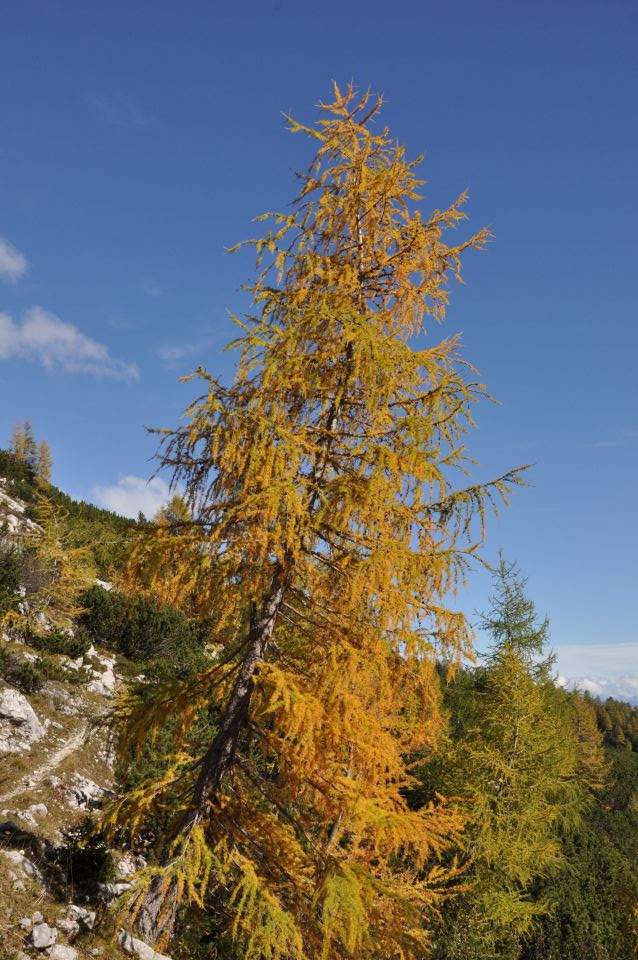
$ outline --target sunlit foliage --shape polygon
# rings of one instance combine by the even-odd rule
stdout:
[[[425,346],[419,335],[446,313],[449,280],[460,279],[461,255],[487,242],[486,230],[450,245],[443,238],[464,221],[464,195],[447,209],[422,215],[417,165],[378,123],[380,100],[337,89],[314,128],[290,120],[290,129],[310,137],[317,148],[290,213],[265,215],[265,235],[254,242],[259,272],[251,288],[254,313],[235,320],[241,330],[235,379],[229,387],[201,368],[197,373],[205,394],[188,408],[184,425],[166,435],[161,458],[184,497],[188,512],[155,524],[130,561],[145,589],[214,621],[209,641],[219,651],[215,665],[191,680],[165,684],[152,702],[123,704],[125,752],[170,721],[176,725],[174,759],[161,774],[115,802],[107,822],[134,835],[158,809],[173,811],[170,847],[163,862],[139,878],[131,914],[146,936],[170,937],[178,904],[221,900],[231,936],[247,958],[413,958],[428,951],[430,922],[458,871],[435,862],[459,838],[464,818],[442,796],[415,810],[404,799],[412,778],[405,757],[435,748],[440,725],[437,655],[456,663],[471,649],[471,630],[449,602],[481,540],[486,507],[495,507],[521,479],[514,471],[486,485],[459,486],[453,477],[469,467],[463,436],[473,424],[473,406],[485,392],[460,354],[457,336]],[[193,730],[205,711],[215,718],[217,734],[203,749]]]

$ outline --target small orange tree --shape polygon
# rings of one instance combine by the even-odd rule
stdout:
[[[486,230],[449,247],[442,235],[463,220],[463,198],[426,218],[415,208],[420,182],[402,147],[373,127],[381,102],[337,89],[316,128],[289,123],[318,145],[291,214],[267,214],[271,227],[255,244],[260,272],[251,287],[256,312],[242,321],[236,377],[229,388],[200,368],[206,393],[187,410],[187,423],[166,437],[161,459],[183,488],[192,517],[175,530],[159,523],[132,561],[151,588],[167,569],[162,556],[170,550],[171,587],[216,619],[213,638],[225,651],[213,667],[187,683],[162,688],[153,703],[126,704],[127,743],[176,719],[178,752],[165,775],[118,800],[109,821],[134,830],[156,809],[174,809],[172,847],[165,863],[140,878],[131,908],[138,925],[147,936],[170,935],[179,901],[201,903],[212,889],[224,899],[231,933],[249,958],[421,957],[428,941],[428,920],[441,896],[447,876],[432,860],[458,838],[463,820],[444,800],[412,812],[403,795],[411,779],[406,756],[435,746],[439,725],[436,653],[455,661],[471,648],[468,624],[446,601],[474,551],[470,520],[521,480],[515,471],[487,485],[453,488],[452,468],[465,466],[463,434],[472,423],[472,406],[483,391],[459,356],[456,337],[421,350],[410,345],[427,318],[442,320],[448,299],[447,280],[459,275],[461,254],[486,242]],[[212,705],[220,716],[216,734],[202,754],[192,736],[197,716]],[[180,537],[185,563],[173,563]]]

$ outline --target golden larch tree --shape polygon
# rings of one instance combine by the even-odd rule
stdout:
[[[472,646],[468,623],[448,602],[482,536],[471,521],[521,480],[515,471],[487,485],[455,486],[452,473],[467,466],[463,437],[483,389],[461,357],[456,336],[424,348],[414,342],[427,321],[444,318],[450,278],[459,278],[462,252],[485,244],[486,230],[450,246],[443,236],[463,221],[463,196],[447,210],[421,215],[416,165],[382,127],[375,130],[381,101],[335,88],[335,98],[312,129],[290,120],[291,130],[310,136],[317,148],[291,213],[268,214],[265,236],[255,242],[259,272],[251,288],[255,312],[240,320],[236,377],[229,387],[199,368],[205,394],[188,408],[185,425],[165,436],[161,459],[184,494],[192,519],[153,525],[132,560],[150,590],[165,575],[167,550],[173,594],[195,599],[201,616],[215,615],[212,638],[224,651],[212,668],[188,681],[161,688],[154,701],[126,702],[124,750],[168,721],[177,723],[175,756],[168,770],[113,804],[106,821],[135,833],[148,815],[173,808],[172,844],[164,862],[140,876],[131,905],[132,917],[147,937],[162,940],[171,935],[178,903],[222,899],[230,933],[248,958],[406,958],[422,956],[428,944],[428,924],[450,876],[435,861],[458,838],[463,819],[444,799],[411,811],[404,796],[412,778],[406,760],[413,752],[434,749],[440,722],[436,656],[456,661]],[[197,717],[211,708],[219,718],[215,737],[202,747],[195,734]],[[174,563],[180,539],[185,563]]]
[[[19,421],[13,429],[12,434],[10,450],[17,459],[33,469],[36,469],[37,455],[37,445],[34,437],[33,430],[30,420]]]
[[[27,443],[24,426],[20,420],[13,429],[11,439],[10,448],[10,452],[14,455],[16,459],[22,462],[26,462],[26,447]]]
[[[47,484],[51,479],[53,463],[49,446],[46,440],[42,440],[38,447],[38,451],[36,473],[39,478]]]
[[[24,571],[32,582],[32,589],[28,591],[27,618],[37,630],[42,618],[52,627],[62,630],[71,628],[82,609],[79,599],[81,593],[95,582],[96,573],[91,556],[91,548],[72,546],[67,515],[63,509],[41,495],[38,497],[36,513],[37,526],[31,528],[22,539],[22,548],[25,554]]]

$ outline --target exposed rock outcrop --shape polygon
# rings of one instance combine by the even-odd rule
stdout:
[[[5,859],[10,861],[16,870],[25,877],[42,882],[43,878],[38,867],[27,858],[21,851],[8,849],[0,849],[0,853]]]
[[[168,956],[158,953],[150,946],[132,935],[123,929],[121,929],[118,936],[118,941],[125,953],[132,955],[142,960],[171,960]]]
[[[17,690],[7,685],[1,685],[0,690],[0,752],[22,752],[30,749],[31,745],[45,736],[46,730],[25,696]]]
[[[35,949],[40,951],[45,950],[53,945],[57,938],[58,932],[55,928],[51,927],[45,922],[41,922],[34,925],[30,934],[30,942]]]

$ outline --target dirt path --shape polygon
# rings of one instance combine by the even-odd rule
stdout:
[[[22,778],[12,790],[0,796],[0,803],[14,798],[38,785],[44,778],[50,774],[71,754],[83,744],[87,731],[87,725],[83,723],[73,734],[69,740],[65,741],[63,745],[47,758],[46,762],[30,772]]]

